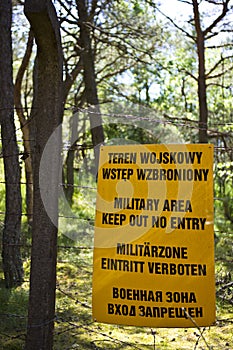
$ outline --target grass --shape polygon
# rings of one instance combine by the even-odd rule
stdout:
[[[91,314],[91,292],[92,270],[92,249],[82,249],[75,247],[67,249],[60,248],[58,257],[56,318],[54,338],[54,350],[77,349],[81,350],[134,349],[162,349],[180,350],[197,349],[208,349],[198,329],[192,328],[153,329],[141,327],[134,327],[102,324],[93,322]],[[0,299],[0,348],[8,350],[23,349],[25,339],[28,292],[29,283],[25,282],[22,286],[12,290],[6,290],[1,280]],[[217,321],[215,326],[201,330],[210,349],[233,349],[233,317],[232,306],[228,303],[219,299],[217,303]],[[29,261],[25,261],[25,271],[27,280],[29,271]],[[67,238],[67,246],[71,243]]]
[[[91,317],[91,263],[92,261],[91,252],[87,250],[82,250],[77,256],[73,255],[72,261],[62,262],[58,264],[58,273],[59,289],[57,297],[57,303],[58,307],[57,311],[58,321],[55,336],[55,349],[127,349],[175,349],[179,350],[184,349],[207,349],[206,345],[200,334],[199,330],[194,328],[188,329],[168,328],[152,330],[148,328],[140,327],[130,327],[93,323]],[[210,349],[229,349],[233,348],[233,341],[232,337],[233,329],[233,316],[232,307],[226,302],[220,300],[217,304],[217,319],[216,326],[210,327],[202,330],[203,334]],[[64,268],[66,271],[66,278],[63,277]],[[61,344],[65,343],[67,347],[63,348]],[[59,316],[62,320],[59,324]],[[70,341],[69,347],[67,344]]]
[[[173,328],[153,329],[148,328],[101,324],[92,321],[91,307],[92,249],[83,249],[72,246],[73,242],[63,237],[61,246],[67,246],[71,248],[59,248],[57,274],[57,287],[56,318],[54,337],[54,350],[60,350],[77,349],[81,350],[134,349],[169,350],[208,349],[200,335],[200,331],[194,328],[184,329]],[[25,260],[24,264],[25,270],[25,282],[22,286],[9,291],[4,288],[2,276],[0,286],[0,349],[7,350],[24,349],[29,283],[29,260]],[[202,328],[203,334],[210,349],[233,349],[233,318],[232,305],[228,302],[232,300],[232,288],[224,290],[221,294],[225,299],[218,298],[217,307],[217,321],[215,326],[206,329]],[[230,280],[228,268],[221,262],[216,264],[217,282],[218,280],[217,290],[221,289]]]

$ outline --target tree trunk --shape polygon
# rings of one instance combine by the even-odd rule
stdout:
[[[19,153],[17,145],[14,121],[13,77],[12,76],[12,52],[11,29],[12,7],[11,0],[5,0],[0,2],[0,48],[1,46],[0,55],[0,117],[2,144],[2,153],[4,160],[5,188],[6,197],[5,204],[5,219],[3,233],[3,248],[2,253],[4,274],[6,287],[10,288],[20,285],[23,280],[23,270],[20,249],[21,215],[21,197],[20,178]]]
[[[62,121],[63,104],[62,97],[62,55],[59,26],[56,13],[51,1],[43,0],[26,0],[24,6],[25,14],[31,25],[37,45],[37,55],[34,79],[34,89],[32,115],[33,123],[35,130],[35,141],[32,152],[34,152],[33,171],[34,200],[32,234],[32,245],[29,304],[28,317],[28,327],[26,345],[26,350],[50,350],[53,346],[53,335],[55,311],[56,273],[57,245],[58,207],[58,195],[61,142],[60,133],[46,153],[46,166],[42,169],[40,168],[43,152],[48,141],[54,131]],[[43,197],[47,194],[47,198]]]
[[[208,136],[207,132],[208,128],[208,115],[207,98],[206,85],[205,62],[205,42],[204,33],[201,28],[198,0],[193,0],[193,6],[195,26],[197,37],[196,41],[198,58],[198,89],[199,111],[199,143],[208,143]]]
[[[74,186],[74,162],[76,149],[76,143],[78,139],[78,113],[75,113],[72,117],[70,121],[71,137],[71,145],[69,150],[68,151],[66,161],[66,181],[65,192],[66,198],[70,206],[72,206],[73,202]]]
[[[23,159],[25,164],[26,189],[26,207],[27,217],[28,223],[30,227],[32,226],[33,204],[33,179],[32,158],[30,142],[31,137],[30,136],[30,121],[25,117],[21,100],[22,81],[26,70],[28,66],[32,51],[33,43],[34,39],[32,31],[30,30],[27,44],[25,53],[21,64],[17,73],[14,89],[14,101],[16,109],[17,114],[19,119],[23,137],[24,153]]]
[[[85,85],[86,101],[88,105],[89,112],[89,116],[91,129],[92,141],[94,148],[96,165],[98,170],[99,151],[99,147],[104,141],[104,135],[103,131],[102,120],[100,112],[99,103],[95,73],[93,52],[91,44],[90,30],[87,25],[88,19],[88,12],[87,7],[84,0],[78,0],[76,1],[80,22],[80,35],[81,45],[83,49],[82,54],[82,59],[84,70],[84,81]]]

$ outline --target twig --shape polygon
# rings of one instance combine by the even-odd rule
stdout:
[[[203,340],[208,350],[212,350],[212,347],[208,345],[208,344],[203,334],[204,330],[203,332],[196,322],[188,313],[185,308],[182,308],[182,309],[184,312],[187,318],[191,320],[192,324],[193,323],[200,333],[200,336]],[[195,346],[196,348],[196,345]]]
[[[153,345],[153,350],[156,350],[156,331],[152,329],[151,328],[151,333],[153,337],[154,342]]]

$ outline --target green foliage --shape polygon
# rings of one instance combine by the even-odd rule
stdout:
[[[233,235],[233,185],[232,187],[233,181],[232,172],[233,162],[227,162],[225,163],[218,163],[216,168],[215,185],[215,221],[216,253],[217,258],[225,268],[225,275],[231,273],[232,267],[233,245],[232,247]]]
[[[25,334],[27,319],[28,290],[28,285],[23,286],[15,289],[6,289],[2,279],[0,279],[0,345],[1,349],[8,350],[16,350],[23,349],[24,345],[25,338]]]

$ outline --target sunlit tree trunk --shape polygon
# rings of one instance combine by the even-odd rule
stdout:
[[[58,195],[61,142],[59,132],[52,146],[47,150],[45,167],[40,169],[43,152],[48,141],[55,130],[61,122],[63,110],[62,89],[62,53],[59,26],[56,13],[51,1],[43,0],[26,0],[24,7],[25,13],[31,25],[37,46],[37,54],[34,78],[33,105],[31,117],[34,123],[35,141],[32,151],[34,155],[33,160],[33,174],[34,198],[32,234],[32,243],[29,304],[28,317],[28,327],[26,345],[26,350],[50,350],[53,346],[53,335],[55,311],[56,273],[57,245],[58,207]],[[48,206],[47,211],[45,205],[45,199]],[[47,197],[43,198],[42,193]]]
[[[205,62],[205,38],[204,33],[201,28],[200,17],[198,5],[198,0],[193,0],[193,4],[194,18],[196,33],[196,40],[198,59],[198,89],[199,111],[199,143],[208,143],[208,136],[207,132],[208,128],[208,115],[207,98],[206,85]]]

